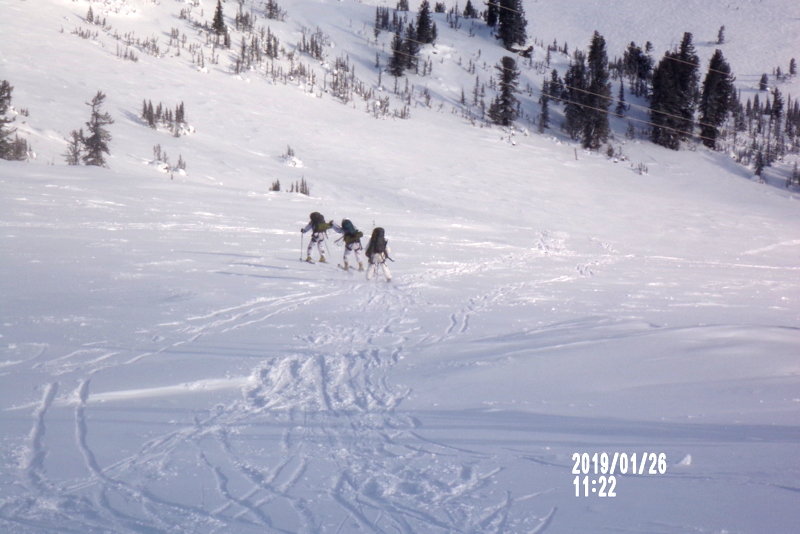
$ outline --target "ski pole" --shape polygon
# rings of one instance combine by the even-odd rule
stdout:
[[[304,239],[304,235],[301,231],[301,239],[300,258],[299,258],[302,262],[303,258],[303,251]]]

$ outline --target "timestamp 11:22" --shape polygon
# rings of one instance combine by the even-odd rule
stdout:
[[[575,476],[573,482],[576,497],[587,497],[591,496],[604,497],[616,497],[616,477],[613,475],[602,475],[596,478],[584,475],[585,476]]]

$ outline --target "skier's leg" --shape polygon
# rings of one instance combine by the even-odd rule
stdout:
[[[312,249],[315,241],[315,237],[312,233],[311,239],[310,237],[307,249],[307,256],[306,261],[312,261],[311,256]]]
[[[318,238],[318,243],[317,241],[319,256],[319,261],[321,262],[325,262],[324,249],[323,247],[324,243],[324,235],[320,234]]]
[[[384,275],[386,278],[387,282],[391,281],[392,277],[391,273],[385,261],[381,263],[381,266],[383,270]]]
[[[348,259],[349,254],[350,256],[351,248],[352,244],[346,244],[345,247],[343,257],[343,266],[346,271],[349,268]]]
[[[360,243],[356,243],[355,247],[354,247],[353,251],[355,258],[355,259],[358,264],[359,271],[363,271],[363,264],[361,259],[359,255],[359,251],[361,251],[362,247]]]
[[[375,273],[377,268],[376,260],[379,260],[378,255],[374,254],[370,259],[370,261],[366,271],[366,277],[369,281]]]

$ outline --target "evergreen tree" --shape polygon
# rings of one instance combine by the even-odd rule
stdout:
[[[683,120],[679,124],[679,129],[686,133],[680,133],[683,139],[688,138],[694,127],[694,116],[696,104],[699,97],[699,58],[695,52],[691,33],[685,32],[678,53],[677,60],[679,67],[678,71],[677,88],[680,93],[680,102],[678,111]]]
[[[226,25],[224,21],[224,16],[223,9],[221,4],[221,0],[218,0],[212,24],[212,28],[217,36],[223,36],[227,34],[227,29]]]
[[[267,18],[272,20],[276,20],[283,21],[286,16],[286,12],[281,8],[276,0],[267,0],[264,4],[265,13]]]
[[[585,112],[584,103],[588,86],[588,77],[586,63],[586,55],[577,49],[573,55],[573,59],[564,77],[564,114],[565,118],[564,129],[571,139],[578,139],[584,129]]]
[[[473,19],[478,17],[478,13],[472,4],[471,0],[467,0],[467,2],[462,15],[466,18]]]
[[[388,66],[389,73],[396,77],[402,76],[406,67],[407,62],[404,50],[404,44],[400,33],[400,29],[398,28],[395,33],[391,46],[393,51]]]
[[[426,44],[434,42],[434,27],[430,12],[430,6],[428,0],[423,0],[418,14],[416,32],[418,41]]]
[[[617,104],[615,108],[615,114],[621,118],[624,117],[625,112],[627,108],[625,100],[624,80],[620,79],[620,84],[618,93]]]
[[[725,27],[723,24],[719,29],[717,39],[717,44],[721,45],[725,43]]]
[[[623,55],[623,61],[622,65],[623,73],[629,78],[629,89],[635,96],[642,96],[647,94],[648,84],[652,78],[653,64],[652,58],[638,46],[633,42],[631,42]]]
[[[582,100],[586,106],[583,126],[582,143],[584,148],[595,150],[608,139],[609,130],[608,111],[611,91],[609,81],[608,63],[605,39],[595,30],[590,47],[588,58],[588,81],[587,90]]]
[[[0,84],[0,159],[8,159],[12,151],[12,145],[11,136],[14,132],[14,129],[7,126],[12,123],[14,119],[7,119],[6,114],[10,106],[12,96],[13,88],[7,80],[3,80]]]
[[[545,79],[542,84],[542,92],[539,100],[540,106],[540,112],[538,126],[539,133],[542,133],[549,128],[550,116],[549,109],[550,91],[549,82]]]
[[[66,151],[63,155],[64,155],[67,164],[73,166],[80,164],[82,148],[84,143],[84,138],[83,129],[71,131]]]
[[[527,40],[527,35],[526,31],[527,21],[524,15],[524,11],[521,0],[499,0],[500,4],[498,14],[498,35],[506,49],[511,50],[514,45],[524,45]]]
[[[553,69],[551,72],[551,77],[548,86],[548,93],[551,98],[558,100],[565,98],[565,94],[564,83],[560,78],[557,69]]]
[[[489,109],[489,116],[493,123],[504,126],[510,126],[518,116],[518,100],[516,97],[519,73],[514,59],[505,55],[496,67],[499,76],[498,85],[499,92]]]
[[[8,81],[4,80],[0,84],[0,159],[19,161],[23,161],[27,159],[29,150],[28,144],[26,140],[20,138],[15,134],[12,140],[11,136],[16,130],[7,126],[14,121],[5,116],[10,107],[11,99],[13,88]]]
[[[405,36],[402,47],[404,54],[406,68],[411,69],[416,69],[418,62],[418,56],[420,48],[419,41],[416,31],[416,29],[413,24],[409,23],[406,29]]]
[[[773,102],[769,111],[772,124],[772,135],[775,141],[775,151],[770,153],[770,157],[767,163],[771,164],[775,159],[783,156],[785,152],[785,143],[783,137],[782,125],[785,105],[784,98],[776,86],[773,92]]]
[[[84,140],[85,152],[83,156],[83,161],[85,165],[100,166],[105,166],[106,164],[103,154],[110,154],[108,144],[111,139],[111,135],[105,127],[114,122],[107,112],[102,112],[101,109],[106,97],[100,90],[87,105],[91,108],[90,120],[86,123],[88,135]]]
[[[754,167],[754,174],[760,177],[761,176],[766,165],[765,158],[762,150],[759,149],[756,154],[755,158]]]
[[[653,72],[652,91],[650,110],[650,121],[653,125],[651,131],[651,139],[654,143],[676,150],[680,147],[679,122],[679,117],[677,113],[680,107],[680,95],[677,86],[677,72],[679,63],[674,60],[675,53],[668,51]]]
[[[686,139],[691,135],[694,127],[694,115],[696,102],[698,98],[698,67],[699,59],[696,54],[692,42],[692,34],[687,32],[684,36],[678,51],[666,53],[653,74],[652,92],[650,109],[653,126],[651,133],[651,140],[660,145],[677,150],[681,140]]]
[[[485,13],[485,17],[486,23],[489,27],[495,27],[498,21],[499,3],[500,0],[487,0],[487,9]]]
[[[765,72],[760,79],[759,86],[759,90],[762,91],[766,91],[768,88],[768,76]]]
[[[731,97],[733,86],[730,67],[724,58],[721,50],[717,49],[712,57],[702,88],[702,94],[699,109],[701,116],[700,120],[702,141],[708,148],[715,148],[717,138],[719,134],[719,126],[724,122],[731,107]]]
[[[789,65],[789,75],[794,77],[797,73],[797,69],[796,62],[795,58],[791,58]]]

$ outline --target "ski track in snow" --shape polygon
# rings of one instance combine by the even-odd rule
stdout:
[[[678,331],[697,351],[677,355],[676,362],[688,362],[688,355],[721,352],[733,359],[746,349],[749,333],[797,322],[792,300],[767,299],[760,296],[790,294],[799,269],[788,256],[800,243],[772,231],[764,242],[752,237],[767,226],[748,231],[739,223],[747,245],[735,252],[703,249],[707,240],[677,251],[664,245],[675,235],[651,235],[656,247],[600,217],[597,228],[619,244],[587,234],[580,223],[604,212],[602,197],[579,203],[571,192],[585,186],[588,195],[617,187],[653,193],[670,191],[650,184],[665,178],[680,179],[690,173],[668,173],[672,159],[664,154],[647,161],[657,172],[630,182],[603,170],[590,154],[563,162],[539,142],[523,149],[542,151],[530,189],[512,185],[508,193],[487,196],[499,213],[490,215],[465,205],[484,198],[473,191],[486,185],[467,176],[509,173],[514,135],[464,146],[489,151],[488,166],[470,163],[478,151],[457,151],[468,163],[424,167],[429,154],[415,153],[420,177],[407,176],[407,160],[394,167],[390,156],[365,144],[370,161],[346,161],[316,151],[328,129],[319,127],[338,113],[311,120],[299,115],[287,128],[272,128],[297,101],[265,98],[262,90],[242,93],[241,107],[227,105],[212,113],[201,102],[216,102],[216,95],[199,88],[191,113],[211,122],[227,114],[219,127],[242,126],[247,139],[234,137],[209,152],[204,144],[185,146],[194,156],[190,180],[154,185],[147,178],[122,170],[118,175],[10,170],[2,185],[17,193],[1,223],[11,253],[8,274],[42,269],[29,280],[33,290],[39,281],[52,285],[36,295],[40,300],[9,314],[9,329],[20,338],[7,343],[8,355],[0,361],[0,377],[16,374],[42,385],[31,394],[20,386],[12,392],[28,403],[7,408],[11,466],[0,474],[10,488],[0,496],[0,531],[22,533],[542,533],[564,529],[565,508],[582,509],[581,525],[616,531],[646,526],[651,532],[727,531],[730,525],[701,515],[668,519],[615,519],[611,528],[600,521],[614,515],[611,502],[584,501],[558,508],[543,499],[552,495],[554,484],[570,486],[567,449],[600,441],[616,448],[636,442],[693,448],[698,467],[717,440],[765,444],[744,459],[758,464],[771,446],[797,442],[796,426],[679,425],[674,429],[655,418],[631,421],[585,417],[581,410],[575,420],[533,405],[547,395],[519,396],[527,404],[517,420],[507,400],[480,399],[489,406],[499,406],[491,425],[484,413],[448,413],[442,429],[404,407],[414,400],[411,388],[396,382],[401,362],[496,335],[498,356],[480,346],[443,363],[451,385],[470,366],[494,370],[520,353],[527,357],[570,355],[570,350]],[[388,191],[399,191],[397,212],[370,213],[416,239],[404,248],[420,261],[389,284],[359,280],[333,266],[303,266],[297,277],[267,275],[265,269],[293,270],[278,265],[294,257],[296,232],[268,226],[315,203],[362,212]],[[319,197],[275,202],[266,216],[263,207],[274,198],[264,192],[244,195],[259,207],[244,204],[243,190],[263,188],[261,179],[276,171],[261,161],[275,157],[272,145],[279,137],[305,148],[303,167],[315,178]],[[138,150],[151,148],[151,135],[135,132],[139,119],[129,111],[127,121],[115,112],[135,90],[113,85],[132,75],[121,63],[101,63],[76,85],[58,76],[58,68],[37,78],[54,79],[64,97],[74,98],[94,81],[108,80],[120,139],[138,136]],[[774,483],[795,473],[791,465],[782,466],[786,473],[743,473],[720,460],[713,466],[668,473],[663,479],[727,484],[720,500],[728,507],[742,486],[768,486],[795,497],[797,484]],[[336,50],[348,51],[345,34],[367,44],[374,39],[367,24],[360,30],[349,4],[293,5],[286,31],[299,30],[298,20],[338,21]],[[50,108],[40,104],[48,98],[62,105],[47,88],[31,92],[28,61],[9,55],[9,74],[20,76],[16,103],[34,110],[29,121],[17,121],[25,134]],[[789,384],[793,367],[752,384],[701,376],[690,386],[732,389],[756,403],[771,383]],[[734,242],[721,220],[747,217],[747,209],[677,223],[668,216],[664,228],[691,233],[708,222],[724,246]],[[162,2],[103,1],[116,29],[122,16],[138,18]],[[742,329],[745,313],[765,301],[793,318]],[[715,319],[716,308],[728,312],[720,319],[732,324],[693,324],[690,320],[674,328],[649,323],[710,307],[699,317]],[[52,276],[62,265],[84,285],[70,289],[82,294],[61,308],[46,298],[68,294]],[[412,195],[413,189],[424,185],[428,174],[467,178],[463,193],[440,187]],[[516,210],[523,209],[525,243],[494,242]],[[171,100],[196,80],[172,73],[151,79]],[[64,132],[77,123],[71,113],[56,113],[58,120],[47,133],[60,153]],[[486,328],[491,319],[515,321],[514,305],[530,305],[530,320],[499,331]],[[26,34],[41,24],[34,17],[8,17],[8,29]],[[475,214],[474,224],[440,224],[463,198],[466,218]],[[141,167],[141,154],[115,152],[112,169]],[[518,420],[526,420],[528,433],[487,446],[481,440],[516,431]],[[66,55],[81,58],[82,43],[62,29]],[[110,53],[110,29],[87,46]],[[440,42],[437,54],[453,63],[458,48]],[[119,313],[124,331],[113,331],[103,314]],[[136,72],[151,68],[154,75],[162,71],[144,54]],[[114,274],[93,280],[94,251],[103,270]],[[436,263],[427,256],[433,243],[449,260]],[[441,146],[434,129],[419,138],[431,147]],[[75,9],[63,23],[79,28],[84,19]],[[507,375],[502,373],[490,392],[502,397]],[[219,80],[215,66],[203,74],[209,88]],[[630,390],[647,389],[649,382],[618,382]],[[38,49],[53,53],[55,40],[41,38]],[[372,50],[354,55],[355,62],[371,63]],[[675,491],[675,504],[685,506],[692,497]],[[369,192],[363,200],[348,197],[357,186]],[[272,332],[290,332],[265,350]],[[247,72],[231,79],[250,83],[260,78]],[[786,402],[770,407],[776,413],[797,409]],[[547,447],[515,441],[535,435]],[[604,283],[616,284],[613,297],[602,294]],[[320,316],[314,327],[302,328],[308,316]],[[705,345],[701,330],[721,339]],[[549,175],[563,173],[564,190]],[[11,288],[20,303],[26,287]],[[197,137],[215,138],[210,126]],[[656,351],[642,365],[666,356]],[[251,251],[270,249],[269,260]],[[53,19],[42,26],[53,36]],[[520,464],[535,470],[512,473]],[[491,69],[490,51],[481,70]],[[257,129],[264,125],[276,133],[267,135]],[[598,173],[590,183],[579,175]],[[592,365],[591,357],[571,369]],[[649,204],[648,197],[624,197]],[[594,291],[580,306],[569,306]],[[105,392],[101,384],[120,386]]]
[[[417,421],[397,410],[411,390],[390,383],[391,369],[409,350],[467,333],[472,316],[490,310],[493,304],[510,297],[513,287],[502,285],[487,294],[466,297],[465,305],[449,315],[451,323],[439,340],[430,340],[418,327],[410,311],[419,306],[419,284],[438,275],[448,280],[479,271],[492,271],[508,261],[500,257],[496,263],[478,263],[411,276],[401,286],[370,284],[354,306],[372,311],[370,323],[357,325],[321,324],[296,352],[268,357],[253,369],[240,399],[196,418],[194,424],[149,439],[136,453],[104,467],[91,447],[91,375],[109,367],[130,365],[209,336],[256,326],[301,306],[320,304],[351,289],[339,286],[328,292],[299,291],[276,297],[262,297],[164,325],[156,339],[177,339],[154,351],[143,352],[131,358],[89,343],[82,349],[34,366],[56,375],[71,373],[84,376],[69,403],[74,406],[75,445],[88,475],[81,481],[47,482],[44,470],[46,416],[58,393],[58,384],[50,384],[34,414],[35,425],[30,437],[30,458],[25,468],[32,496],[3,508],[2,517],[16,525],[57,524],[69,531],[110,528],[116,532],[175,529],[174,525],[187,525],[186,531],[214,532],[231,528],[245,532],[341,532],[350,520],[369,532],[511,532],[522,518],[513,514],[516,499],[509,494],[486,500],[492,479],[502,470],[486,454],[450,446],[420,436]],[[192,469],[213,480],[214,506],[190,506],[151,487],[147,481],[164,477],[188,457],[197,459]],[[279,454],[267,454],[264,463],[252,464],[236,436],[260,426],[283,428]],[[327,499],[337,504],[342,514],[335,530],[313,502]],[[543,517],[536,531],[543,531],[554,512]],[[327,477],[309,476],[310,471],[328,472]],[[117,506],[119,500],[127,503],[125,513]],[[280,506],[280,519],[271,517]],[[541,255],[539,247],[527,255]],[[525,254],[514,261],[527,262]],[[99,396],[113,398],[113,391]]]
[[[92,447],[92,376],[106,369],[135,365],[179,348],[188,349],[203,339],[258,328],[304,307],[321,307],[353,291],[351,278],[322,279],[309,288],[289,288],[282,294],[254,298],[155,326],[152,338],[161,347],[136,353],[109,349],[105,341],[87,342],[82,348],[45,361],[37,361],[48,347],[41,347],[31,366],[55,376],[82,376],[72,396],[58,399],[59,383],[50,383],[33,409],[33,422],[23,471],[27,494],[0,504],[0,518],[15,528],[46,531],[56,524],[64,532],[106,531],[267,532],[345,532],[358,529],[370,532],[545,532],[558,518],[557,510],[526,506],[540,494],[516,495],[494,491],[493,482],[504,471],[501,460],[481,450],[441,442],[422,435],[419,422],[400,408],[412,391],[391,381],[393,367],[408,354],[469,335],[476,318],[489,316],[495,307],[513,305],[524,293],[554,285],[579,281],[628,258],[598,240],[595,254],[576,252],[569,247],[568,234],[542,230],[532,247],[475,261],[431,266],[390,284],[378,282],[360,284],[351,306],[365,311],[370,321],[350,323],[335,319],[322,320],[292,348],[263,358],[244,379],[223,381],[229,387],[241,387],[241,398],[195,416],[194,422],[149,438],[136,452],[105,466]],[[49,480],[45,469],[47,417],[55,405],[74,409],[75,452],[83,461],[85,477],[64,481]],[[620,334],[605,322],[586,320],[543,328],[538,344],[526,346],[529,353],[616,339]],[[438,315],[441,323],[419,324],[418,312],[426,306],[425,291],[433,285],[452,286],[464,278],[485,277],[492,281],[476,291],[461,291]],[[169,493],[169,479],[184,468],[203,481],[201,505]],[[506,270],[524,270],[538,261],[555,262],[557,269],[533,273],[529,281],[495,279]],[[276,450],[263,449],[255,463],[251,435],[263,430],[280,433]],[[97,401],[136,396],[135,392],[106,392],[95,395]],[[569,339],[573,331],[598,328],[592,339]],[[652,256],[645,261],[669,264],[689,261],[679,258]],[[506,452],[520,460],[555,465],[525,453]]]

